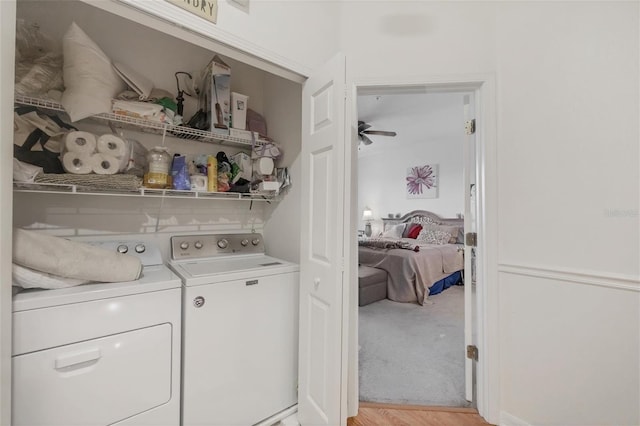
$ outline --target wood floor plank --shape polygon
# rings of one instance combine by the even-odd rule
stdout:
[[[347,426],[464,426],[486,426],[490,424],[486,422],[479,415],[476,410],[468,408],[446,407],[432,407],[406,406],[379,404],[361,403],[357,417],[350,417],[347,422]]]

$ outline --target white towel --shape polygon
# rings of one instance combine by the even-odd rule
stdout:
[[[32,288],[55,289],[65,288],[79,285],[89,283],[89,280],[85,280],[61,277],[47,273],[37,271],[12,263],[12,285],[24,288]]]
[[[14,228],[13,239],[13,262],[17,264],[28,268],[62,277],[103,282],[120,282],[137,280],[142,274],[142,265],[139,259],[134,256],[114,252],[87,244],[37,232]]]

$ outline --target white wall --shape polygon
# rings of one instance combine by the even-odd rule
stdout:
[[[218,1],[219,9],[217,27],[274,52],[301,64],[311,70],[316,69],[335,54],[340,34],[336,29],[339,12],[340,2],[321,0],[250,0],[249,13],[241,8],[236,7],[232,1]]]
[[[372,125],[371,130],[389,130],[398,133],[395,137],[369,135],[373,142],[369,145],[360,144],[358,154],[358,200],[360,216],[366,205],[371,208],[375,216],[374,233],[381,225],[381,219],[389,214],[406,213],[418,209],[431,211],[443,217],[453,217],[464,212],[463,166],[464,118],[463,93],[413,93],[358,96],[358,118]],[[426,164],[438,165],[438,198],[426,199],[408,198],[406,190],[407,168]],[[364,229],[363,223],[359,229]]]
[[[488,266],[499,269],[499,281],[485,283],[490,299],[500,303],[492,311],[501,325],[492,357],[500,364],[492,379],[501,378],[493,397],[496,404],[485,414],[490,422],[515,418],[531,424],[639,424],[640,375],[638,371],[640,276],[638,141],[639,10],[637,2],[369,2],[346,1],[343,13],[343,49],[349,59],[352,80],[362,82],[467,75],[481,73],[494,76],[497,89],[497,152],[486,153],[496,158],[498,178],[497,199],[497,228],[486,230],[499,240],[498,261]],[[627,350],[618,350],[618,342],[625,342]]]

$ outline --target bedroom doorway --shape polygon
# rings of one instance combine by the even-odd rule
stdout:
[[[480,214],[477,210],[478,170],[474,134],[465,134],[465,123],[475,116],[478,101],[477,90],[470,86],[432,87],[425,85],[357,87],[357,114],[358,126],[357,165],[359,234],[379,235],[390,223],[412,211],[425,210],[447,219],[457,219],[464,223],[465,232],[478,232],[474,222]],[[453,286],[439,294],[429,297],[423,306],[417,303],[400,303],[385,299],[358,308],[359,334],[359,371],[360,401],[418,405],[476,406],[474,364],[465,358],[466,343],[477,339],[475,319],[479,313],[475,301],[475,285],[471,284],[475,265],[470,261],[471,247],[465,249],[466,270],[465,286]],[[407,179],[411,177],[411,168],[426,166],[434,178],[435,193],[424,197],[414,197],[407,192]]]

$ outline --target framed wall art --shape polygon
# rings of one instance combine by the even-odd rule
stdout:
[[[407,198],[411,199],[416,198],[438,198],[438,165],[428,165],[415,166],[407,168],[406,181],[406,188]]]

